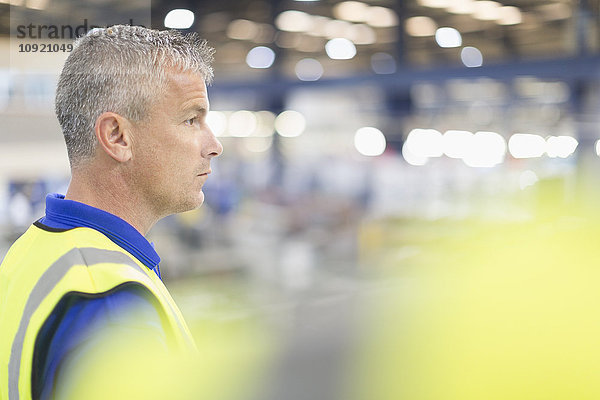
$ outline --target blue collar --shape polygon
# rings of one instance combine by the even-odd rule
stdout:
[[[103,210],[72,200],[66,200],[62,194],[47,194],[46,199],[46,215],[38,221],[43,224],[52,228],[61,229],[70,229],[80,227],[87,227],[101,232],[116,244],[131,254],[150,269],[154,270],[160,278],[158,266],[160,259],[152,244],[132,226],[124,220]]]

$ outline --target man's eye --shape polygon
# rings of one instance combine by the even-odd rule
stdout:
[[[190,126],[194,125],[194,124],[197,120],[197,118],[195,117],[193,118],[191,118],[185,121],[185,124]]]

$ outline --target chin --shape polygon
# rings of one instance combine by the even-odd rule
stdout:
[[[200,193],[192,198],[190,198],[188,202],[187,201],[184,207],[185,209],[182,211],[188,211],[196,209],[202,206],[204,202],[204,194],[201,190]]]
[[[177,196],[172,196],[164,197],[160,201],[155,204],[158,212],[159,218],[163,218],[167,216],[194,210],[200,208],[204,202],[204,193],[202,191],[194,193],[181,193]]]

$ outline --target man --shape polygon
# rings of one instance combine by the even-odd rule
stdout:
[[[204,202],[202,187],[211,171],[210,160],[222,153],[222,147],[205,122],[209,107],[206,84],[212,77],[212,50],[194,34],[183,35],[175,31],[157,31],[144,28],[119,25],[104,29],[94,29],[78,40],[66,61],[57,86],[56,111],[66,141],[72,176],[66,195],[49,195],[46,200],[46,215],[35,223],[10,249],[0,268],[0,399],[49,398],[67,396],[78,364],[94,347],[110,354],[111,348],[102,343],[100,334],[108,325],[122,339],[133,343],[142,335],[153,338],[153,345],[170,349],[194,348],[184,320],[160,278],[159,256],[144,236],[158,220],[170,214],[195,209]]]

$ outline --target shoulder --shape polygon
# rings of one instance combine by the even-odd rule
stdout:
[[[66,365],[77,359],[85,359],[90,350],[90,346],[95,347],[99,345],[107,329],[120,336],[130,337],[140,332],[151,336],[158,345],[166,344],[166,336],[161,324],[161,316],[154,298],[146,288],[135,284],[124,284],[108,292],[93,295],[74,292],[66,294],[55,307],[42,326],[37,336],[34,349],[32,383],[33,394],[43,398],[53,390],[53,386]]]
[[[2,262],[2,271],[7,274],[16,265],[27,264],[31,262],[42,265],[51,263],[55,261],[63,255],[76,248],[87,248],[91,247],[101,249],[114,249],[118,247],[102,234],[94,229],[86,228],[75,228],[67,229],[53,228],[43,224],[38,221],[31,225],[11,246]]]
[[[146,276],[144,268],[128,253],[100,232],[90,228],[83,227],[68,229],[51,228],[36,222],[11,246],[0,268],[0,275],[10,278],[12,282],[17,282],[21,277],[27,281],[47,275],[56,276],[66,274],[73,267],[85,268],[81,273],[93,277],[95,271],[102,268],[87,268],[100,264],[115,264],[138,272],[140,278]],[[116,268],[111,276],[116,277],[120,272],[120,268]]]

